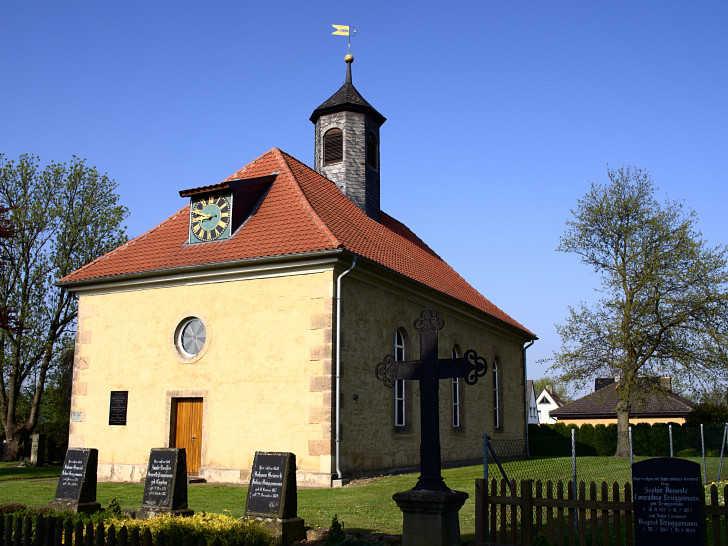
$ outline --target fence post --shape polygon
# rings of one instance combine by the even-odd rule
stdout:
[[[701,443],[703,463],[703,474],[706,486],[708,482],[706,471],[706,456],[705,451],[704,430],[704,426],[701,422],[700,428],[701,432]]]
[[[726,436],[728,433],[728,422],[724,426],[724,432],[721,447],[719,465],[718,474],[716,479],[716,483],[720,481],[720,479],[722,472],[722,468],[724,452],[724,448],[726,443]]]
[[[487,483],[488,477],[488,464],[487,445],[488,439],[486,434],[482,434],[483,446],[483,458],[484,478]]]
[[[12,544],[16,546],[20,546],[22,542],[23,520],[22,516],[16,516],[14,520],[13,533],[14,534],[13,538],[13,542]]]
[[[45,528],[43,516],[37,515],[35,519],[35,537],[33,542],[34,546],[42,546],[44,542],[44,534]]]
[[[672,424],[669,424],[669,433],[670,453],[670,458],[674,458],[673,439],[672,428]]]
[[[629,447],[630,455],[630,482],[632,482],[632,475],[633,455],[633,449],[632,432],[632,428],[630,425],[628,428]]]
[[[487,434],[483,433],[483,456],[484,476],[484,480],[485,494],[488,494],[489,490],[489,486],[488,457],[488,439]],[[488,510],[487,505],[484,507],[485,513],[485,520],[483,523],[485,534],[484,538],[485,542],[489,542],[489,524],[487,514]]]
[[[531,546],[533,539],[533,480],[531,479],[521,481],[521,544],[524,546]]]
[[[489,491],[489,486],[486,480],[476,480],[475,487],[475,533],[476,541],[483,542],[488,542],[489,526],[488,515],[489,509],[489,505],[486,501]]]

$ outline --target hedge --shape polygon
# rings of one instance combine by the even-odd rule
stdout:
[[[600,424],[566,425],[562,423],[551,424],[528,425],[529,452],[532,457],[562,457],[571,455],[571,430],[575,429],[576,452],[577,456],[611,456],[616,452],[617,440],[617,424]],[[657,423],[653,425],[646,423],[632,424],[632,438],[633,452],[635,456],[670,456],[669,424]],[[672,423],[673,451],[675,455],[693,456],[702,454],[702,444],[700,427]],[[704,425],[705,452],[707,456],[719,456],[724,430],[724,425]]]

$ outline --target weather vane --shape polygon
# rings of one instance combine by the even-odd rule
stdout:
[[[351,37],[356,35],[356,28],[348,25],[338,25],[332,24],[332,26],[335,30],[331,35],[339,35],[348,37],[348,54],[351,54]]]

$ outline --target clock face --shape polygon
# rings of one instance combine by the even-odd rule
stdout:
[[[229,236],[229,229],[231,217],[230,202],[225,196],[215,195],[192,201],[190,223],[191,237],[191,241],[206,242],[215,240]]]

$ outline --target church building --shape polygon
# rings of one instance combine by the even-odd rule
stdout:
[[[445,466],[481,461],[483,432],[495,438],[525,438],[527,417],[524,402],[526,349],[537,337],[472,287],[407,227],[380,208],[380,130],[386,119],[361,96],[352,83],[352,56],[348,54],[345,84],[314,111],[309,120],[315,124],[314,169],[275,147],[220,182],[179,191],[186,204],[175,212],[174,196],[170,196],[170,217],[152,229],[61,279],[58,284],[79,296],[69,446],[98,448],[98,479],[110,481],[138,481],[144,477],[151,447],[185,447],[189,473],[211,482],[247,484],[255,451],[296,453],[299,485],[330,486],[340,479],[418,468],[420,441],[419,387],[415,380],[396,380],[390,389],[375,377],[375,366],[389,354],[394,361],[419,359],[419,333],[412,324],[424,309],[435,309],[445,326],[438,332],[439,358],[461,357],[471,348],[487,360],[487,373],[474,385],[465,384],[464,378],[440,379],[439,397],[441,452]]]

